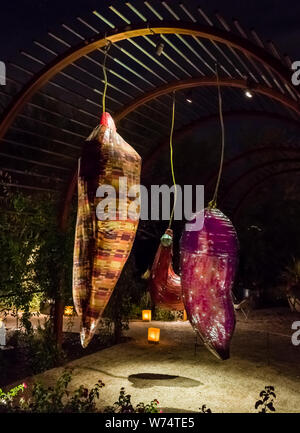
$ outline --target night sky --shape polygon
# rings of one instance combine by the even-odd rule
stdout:
[[[93,9],[101,10],[101,6],[121,2],[93,0],[19,0],[1,2],[0,25],[1,45],[0,60],[13,59],[18,50],[30,48],[33,38],[42,39],[48,30],[57,28],[63,22],[67,23],[77,16],[88,16]],[[185,3],[200,5],[209,15],[218,9],[228,22],[233,18],[238,18],[242,25],[249,28],[254,27],[265,40],[272,39],[283,53],[289,54],[294,61],[300,59],[300,2],[296,0],[257,0],[253,1],[229,0],[190,0]],[[159,0],[152,0],[153,4]]]

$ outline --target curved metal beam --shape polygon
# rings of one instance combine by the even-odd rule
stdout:
[[[60,71],[83,56],[97,49],[104,47],[108,41],[115,43],[130,38],[141,36],[150,35],[154,33],[163,34],[178,34],[195,36],[220,42],[228,45],[239,50],[248,56],[262,63],[268,68],[272,69],[284,82],[290,84],[290,72],[279,60],[275,58],[265,50],[246,39],[240,37],[232,33],[210,26],[195,24],[158,22],[159,23],[150,23],[134,26],[128,25],[120,31],[113,30],[105,36],[100,34],[85,40],[75,47],[73,47],[57,57],[32,78],[16,96],[5,111],[0,124],[0,140],[4,136],[8,129],[24,106],[37,91]]]
[[[249,117],[256,117],[284,122],[293,126],[300,128],[300,119],[298,121],[286,116],[280,115],[276,113],[259,111],[251,110],[253,111],[243,110],[235,110],[231,111],[225,112],[224,111],[223,116],[226,120],[242,117],[240,118]],[[173,137],[174,141],[179,140],[187,134],[192,132],[198,128],[202,125],[210,122],[214,122],[219,120],[219,113],[215,113],[198,119],[194,121],[189,124],[184,126],[179,129],[175,130]],[[153,160],[160,154],[164,147],[167,147],[169,144],[169,137],[168,137],[159,144],[143,162],[143,175],[145,175],[149,169]],[[205,184],[211,182],[217,174],[217,172],[210,176]],[[231,164],[231,160],[224,163],[224,167]],[[255,152],[260,150],[261,148],[250,150],[250,154],[253,150]],[[274,147],[270,147],[271,150],[274,150]],[[233,159],[239,158],[239,156]]]
[[[77,168],[73,174],[67,187],[64,201],[61,206],[60,223],[62,229],[66,226],[72,199],[76,188],[77,174]],[[274,113],[241,111],[234,111],[230,112],[224,113],[224,118],[233,118],[237,116],[257,116],[267,118],[269,117],[276,120],[285,121],[300,127],[300,122]],[[178,140],[185,135],[187,131],[190,132],[204,123],[217,120],[219,118],[219,114],[214,114],[194,121],[174,132],[174,140]],[[161,143],[160,143],[143,163],[142,175],[144,176],[149,169],[152,162],[165,146],[169,146],[169,138],[167,138]],[[271,146],[267,147],[255,148],[250,150],[224,163],[224,167],[229,166],[238,160],[257,152],[271,152],[277,149]],[[216,176],[215,172],[205,184],[210,184]],[[286,146],[281,148],[281,150],[290,150],[291,148]],[[297,153],[298,149],[292,149]]]
[[[298,158],[283,158],[279,159],[265,162],[257,165],[244,172],[230,183],[230,184],[226,189],[225,193],[222,195],[222,199],[219,201],[223,204],[228,196],[231,192],[234,187],[241,184],[248,176],[263,168],[270,166],[279,164],[292,163],[300,163],[300,159]],[[300,153],[300,148],[299,151]]]
[[[181,80],[166,84],[148,92],[139,97],[115,114],[114,117],[115,121],[117,122],[142,105],[152,100],[175,91],[196,87],[201,87],[218,86],[218,82],[216,77],[202,77],[200,78],[194,78],[186,80]],[[271,88],[261,85],[256,85],[253,91],[260,94],[267,96],[281,103],[286,107],[291,109],[300,115],[300,107],[298,103]],[[219,78],[219,82],[220,86],[227,87],[233,87],[247,89],[248,85],[247,80],[240,80]]]
[[[286,170],[283,170],[276,173],[273,173],[266,177],[262,179],[254,185],[252,185],[239,201],[237,206],[235,208],[233,214],[233,220],[236,220],[237,217],[243,204],[247,197],[253,193],[256,189],[256,188],[270,179],[277,176],[293,172],[300,172],[300,167],[298,168],[294,168]]]

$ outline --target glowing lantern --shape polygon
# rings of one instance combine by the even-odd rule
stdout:
[[[142,317],[143,321],[151,321],[151,310],[142,310]]]
[[[158,344],[160,339],[160,329],[158,328],[148,328],[148,343],[154,343]]]
[[[74,310],[73,306],[65,306],[64,311],[64,315],[67,316],[72,316],[74,314]]]
[[[213,208],[204,210],[204,224],[200,230],[186,230],[183,234],[181,241],[181,281],[183,293],[183,300],[192,326],[199,334],[204,343],[211,352],[222,360],[229,358],[229,345],[235,326],[235,320],[234,309],[231,294],[237,263],[238,245],[237,234],[230,220],[218,209]]]

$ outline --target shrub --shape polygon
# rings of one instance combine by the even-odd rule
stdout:
[[[105,408],[105,412],[116,413],[159,413],[158,403],[159,404],[158,400],[154,399],[150,403],[146,404],[141,402],[135,407],[132,405],[131,398],[131,394],[126,394],[124,386],[120,390],[119,399],[115,402],[113,406],[109,406]]]

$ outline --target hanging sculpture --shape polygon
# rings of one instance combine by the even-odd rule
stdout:
[[[150,295],[154,304],[162,308],[181,311],[184,310],[180,277],[173,271],[172,260],[173,250],[172,246],[173,242],[173,232],[171,229],[167,229],[161,240],[159,247],[157,251],[151,271],[149,286]]]
[[[81,328],[80,335],[82,347],[86,347],[94,334],[102,314],[108,302],[131,250],[135,236],[138,224],[139,213],[134,217],[127,213],[131,202],[127,195],[120,194],[120,178],[126,178],[128,191],[132,186],[139,186],[140,182],[141,158],[133,148],[118,134],[113,120],[109,114],[105,112],[102,116],[100,124],[92,133],[84,145],[82,156],[79,161],[78,182],[78,207],[74,251],[73,276],[73,298],[76,311],[81,319]],[[99,198],[95,196],[98,187],[105,185],[113,188],[116,192],[115,219],[99,220],[96,215],[97,206],[108,197]],[[124,211],[128,217],[124,219]],[[136,193],[140,192],[138,187]]]
[[[235,317],[231,291],[237,265],[238,241],[236,232],[230,220],[219,210],[215,208],[206,208],[204,212],[204,221],[202,229],[193,231],[185,230],[181,239],[181,281],[183,293],[183,299],[188,317],[193,327],[199,334],[205,345],[219,358],[224,360],[229,358],[230,341],[235,327]]]

